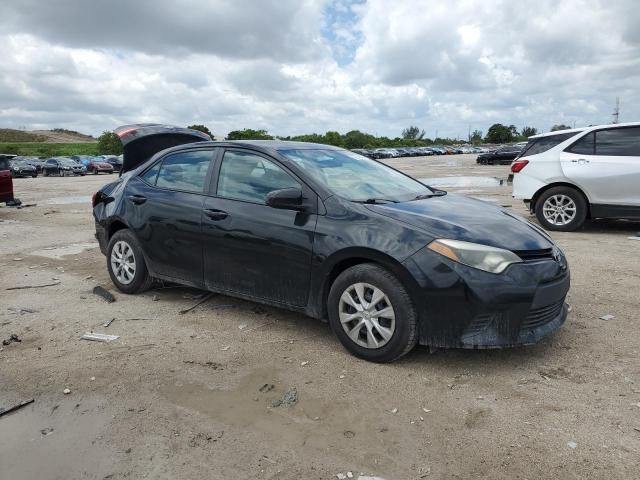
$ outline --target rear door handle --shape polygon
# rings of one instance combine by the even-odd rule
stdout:
[[[140,195],[129,195],[128,198],[131,201],[135,204],[138,205],[145,203],[147,199],[144,196]]]
[[[228,213],[220,210],[212,209],[204,209],[203,211],[206,216],[212,220],[222,220],[228,217]]]

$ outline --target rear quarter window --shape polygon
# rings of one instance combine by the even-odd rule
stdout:
[[[535,155],[543,153],[547,151],[574,136],[578,133],[572,132],[570,133],[564,133],[531,139],[523,149],[519,156],[521,157],[525,155]]]

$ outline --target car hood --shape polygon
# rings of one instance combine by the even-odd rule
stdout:
[[[453,239],[482,244],[515,251],[548,249],[553,246],[552,240],[537,227],[525,220],[507,211],[482,201],[450,193],[444,196],[401,203],[380,205],[365,205],[368,209],[382,215],[390,217],[428,232],[436,238]]]

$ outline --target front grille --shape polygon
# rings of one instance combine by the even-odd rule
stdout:
[[[546,249],[514,251],[515,254],[519,256],[522,260],[526,261],[549,260],[554,260],[552,247]]]
[[[521,325],[521,329],[534,329],[546,324],[558,316],[561,312],[564,304],[564,300],[557,302],[557,303],[535,309],[531,309],[528,315]]]

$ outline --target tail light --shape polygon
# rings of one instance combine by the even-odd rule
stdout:
[[[99,190],[98,192],[95,192],[92,196],[92,207],[95,208],[97,204],[101,202],[102,198],[102,194]]]
[[[526,160],[521,159],[514,161],[511,165],[511,172],[516,173],[520,172],[529,162],[529,160]]]

